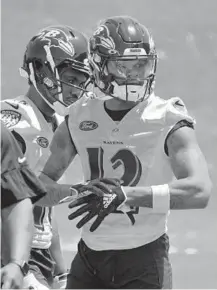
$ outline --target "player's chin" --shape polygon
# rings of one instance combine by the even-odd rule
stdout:
[[[64,101],[67,106],[69,106],[76,102],[78,100],[78,96],[75,94],[72,95],[68,98],[65,100]]]

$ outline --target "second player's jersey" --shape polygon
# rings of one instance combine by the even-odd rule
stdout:
[[[6,99],[1,102],[1,118],[4,123],[11,131],[13,130],[17,132],[24,140],[26,145],[26,150],[25,154],[28,160],[29,165],[37,175],[42,168],[43,168],[48,157],[50,153],[49,149],[49,145],[53,135],[52,127],[46,121],[42,114],[35,105],[30,99],[24,96],[21,96],[14,99]]]
[[[128,112],[120,122],[116,122],[112,120],[105,110],[104,105],[104,101],[98,99],[90,100],[84,98],[71,107],[69,121],[69,128],[72,138],[80,156],[85,180],[93,179],[103,177],[114,177],[123,180],[125,186],[148,186],[169,183],[173,177],[168,158],[165,152],[165,140],[170,130],[180,121],[186,120],[192,124],[193,120],[188,114],[184,104],[179,98],[172,98],[167,101],[153,95],[148,100],[140,103]],[[120,249],[127,249],[141,246],[154,240],[166,232],[167,214],[155,213],[153,209],[141,207],[132,207],[129,214],[134,217],[135,221],[133,226],[128,216],[120,212],[113,213],[106,217],[98,229],[92,233],[89,230],[92,220],[83,227],[82,236],[86,244],[91,248],[97,250]]]
[[[18,133],[23,138],[24,150],[30,167],[36,175],[42,170],[50,154],[49,146],[53,135],[52,125],[47,122],[42,114],[32,101],[28,98],[24,96],[21,96],[14,99],[8,99],[1,101],[1,119],[10,130]],[[51,243],[52,234],[51,229],[51,208],[49,208],[34,206],[34,212],[35,232],[34,234],[32,247],[43,248],[48,248]]]

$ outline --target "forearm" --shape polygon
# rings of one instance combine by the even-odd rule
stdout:
[[[3,239],[7,244],[8,251],[9,256],[5,258],[7,258],[8,262],[12,260],[23,260],[28,261],[30,251],[33,232],[33,219],[32,204],[30,199],[27,198],[13,205],[3,211],[2,215],[3,229],[4,235]]]
[[[40,206],[53,206],[58,205],[61,200],[67,197],[72,195],[72,193],[70,189],[70,185],[64,184],[58,185],[60,184],[45,184],[45,187],[47,192],[45,196],[38,201],[37,202],[36,204]]]
[[[191,179],[184,179],[176,180],[168,184],[169,186],[170,202],[170,209],[195,209],[204,208],[207,204],[207,197],[210,191],[209,186],[205,186],[203,183],[197,182]],[[151,187],[123,187],[127,197],[126,205],[133,206],[138,206],[142,207],[153,208],[153,193]]]
[[[44,183],[47,193],[46,195],[37,202],[37,205],[42,206],[53,206],[59,204],[60,201],[65,198],[73,195],[73,191],[70,189],[71,185],[67,184],[59,184],[51,179],[47,176],[42,173],[41,173],[39,177],[40,180]]]
[[[58,225],[55,217],[53,215],[52,222],[52,231],[53,235],[51,243],[50,250],[52,256],[56,264],[55,267],[54,271],[54,275],[58,275],[66,272],[67,270],[62,253],[60,239],[58,227]]]

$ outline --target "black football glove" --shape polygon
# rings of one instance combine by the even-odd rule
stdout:
[[[80,228],[94,217],[97,216],[96,220],[93,223],[90,228],[91,233],[92,232],[97,229],[107,215],[117,210],[121,210],[121,208],[125,202],[127,198],[123,190],[122,189],[120,181],[116,179],[106,178],[91,180],[88,184],[83,186],[83,190],[85,190],[92,193],[79,198],[71,202],[68,207],[73,208],[82,205],[84,205],[68,216],[70,221],[87,212],[89,213],[81,219],[77,224],[77,228]]]

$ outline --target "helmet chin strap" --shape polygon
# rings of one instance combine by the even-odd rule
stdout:
[[[124,101],[131,101],[136,102],[140,101],[145,97],[146,93],[146,88],[148,84],[146,80],[143,85],[144,86],[134,85],[125,85],[119,86],[116,82],[112,82],[112,84],[114,87],[113,94],[112,92],[113,97],[115,97]]]
[[[58,100],[53,103],[53,104],[48,101],[38,89],[36,85],[35,87],[37,91],[45,102],[46,102],[49,107],[55,111],[53,112],[55,112],[59,115],[63,117],[67,115],[69,111],[69,107],[64,106],[63,104],[58,101]]]
[[[66,107],[59,102],[57,101],[55,102],[54,102],[52,106],[53,106],[55,112],[61,116],[63,117],[67,115],[69,112],[69,107]]]
[[[55,112],[61,116],[63,116],[63,117],[68,114],[69,108],[65,106],[57,100],[53,103],[53,104],[48,101],[43,95],[38,88],[37,84],[35,79],[33,66],[32,63],[29,63],[30,74],[29,76],[30,80],[34,86],[36,90],[38,93],[51,109],[55,110],[53,111]]]
[[[65,116],[68,112],[68,110],[67,106],[65,106],[63,101],[63,97],[60,86],[57,87],[58,91],[58,98],[53,104],[49,103],[49,105],[55,112],[61,116]],[[54,60],[51,53],[50,48],[48,45],[45,45],[44,48],[46,52],[47,56],[47,60],[48,60],[51,66],[53,73],[56,73],[56,78],[59,82],[60,81],[59,74],[57,68],[55,71],[55,65]],[[47,99],[43,97],[43,99],[46,99],[47,104],[48,102],[48,100]]]
[[[54,112],[63,117],[67,115],[69,111],[69,107],[66,106],[59,101],[57,99],[53,104],[48,101],[38,89],[36,85],[35,87],[37,91],[40,95],[50,108],[54,110]]]

